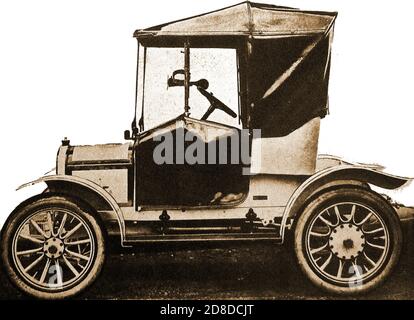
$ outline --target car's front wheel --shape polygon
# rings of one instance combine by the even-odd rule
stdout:
[[[30,201],[12,213],[5,225],[2,234],[2,250],[1,254],[4,267],[12,283],[25,293],[37,298],[48,299],[59,299],[71,297],[77,294],[94,282],[101,270],[105,257],[105,249],[104,236],[98,223],[89,210],[76,201],[62,196],[45,196]]]
[[[335,189],[322,194],[308,204],[298,219],[295,230],[294,237],[295,252],[300,266],[304,273],[315,285],[332,293],[347,294],[364,293],[379,286],[390,274],[398,262],[402,245],[402,233],[398,217],[390,204],[385,201],[383,197],[369,190],[349,188]]]

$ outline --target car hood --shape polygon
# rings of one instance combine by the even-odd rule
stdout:
[[[97,145],[77,146],[73,146],[71,152],[69,150],[67,164],[74,164],[101,163],[129,163],[132,158],[132,146],[129,142],[124,144],[109,144]]]

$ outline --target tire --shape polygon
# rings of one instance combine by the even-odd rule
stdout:
[[[388,278],[398,262],[402,246],[402,233],[399,219],[394,209],[383,197],[369,190],[354,188],[343,188],[325,192],[310,202],[298,218],[294,232],[294,249],[298,263],[302,271],[314,285],[330,293],[345,295],[352,295],[365,293],[378,287]]]
[[[87,206],[66,196],[42,195],[32,199],[15,209],[4,225],[1,238],[2,249],[1,256],[3,267],[12,283],[24,293],[39,299],[63,299],[72,297],[80,293],[93,283],[99,275],[105,259],[105,237],[99,224]]]

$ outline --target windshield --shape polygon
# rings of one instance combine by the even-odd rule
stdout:
[[[146,54],[142,47],[140,52],[138,99],[137,119],[141,118],[141,109],[143,104],[145,130],[153,128],[176,117],[184,112],[184,87],[168,87],[167,82],[175,70],[184,69],[184,48],[146,48]],[[209,84],[208,91],[212,93],[237,114],[239,108],[237,62],[236,49],[199,49],[191,48],[190,54],[191,66],[191,81],[196,81],[203,78],[208,80]],[[190,89],[190,117],[200,120],[210,105],[209,101],[193,85]],[[207,120],[213,121],[236,127],[240,127],[238,118],[233,118],[220,110],[215,110]],[[145,78],[144,75],[144,62],[145,64]]]

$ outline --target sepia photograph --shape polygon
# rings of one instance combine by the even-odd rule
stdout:
[[[90,0],[86,1],[19,0],[0,3],[0,106],[3,111],[1,131],[0,300],[111,300],[158,301],[154,316],[255,316],[260,301],[301,300],[414,300],[414,153],[412,148],[414,109],[412,90],[414,69],[411,12],[414,6],[407,1],[367,1],[358,3],[335,0],[266,0],[262,3],[235,0],[185,1]]]

